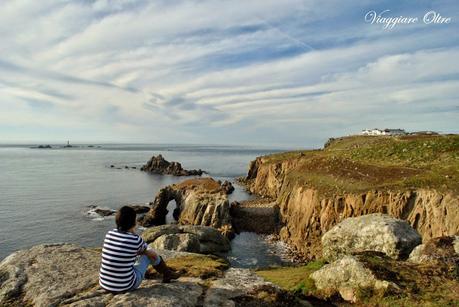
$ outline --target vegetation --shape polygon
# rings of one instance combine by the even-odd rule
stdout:
[[[374,293],[365,288],[361,290],[360,297],[364,305],[373,306],[459,306],[459,280],[456,272],[446,265],[440,263],[436,264],[429,264],[417,265],[406,262],[394,260],[382,255],[374,255],[364,253],[358,256],[379,280],[386,280],[395,283],[400,289],[397,291],[391,291],[387,293]]]
[[[357,306],[403,306],[407,307],[414,306],[459,306],[459,278],[455,272],[442,265],[417,265],[402,261],[394,260],[379,253],[366,252],[356,255],[377,278],[395,283],[400,289],[396,290],[392,289],[385,292],[376,292],[371,289],[358,289],[358,300]],[[312,298],[327,300],[337,306],[346,306],[350,305],[337,296],[330,296],[316,289],[314,282],[309,276],[324,265],[324,261],[318,260],[309,263],[305,266],[272,268],[257,271],[258,275],[288,291]]]
[[[286,175],[295,181],[299,181],[304,185],[310,185],[324,192],[355,192],[366,191],[370,189],[390,189],[431,188],[443,191],[459,192],[459,135],[434,135],[416,136],[353,136],[330,140],[322,150],[311,150],[282,153],[266,156],[265,161],[269,163],[291,162],[295,167]]]
[[[195,178],[191,179],[188,179],[175,185],[177,188],[182,189],[187,189],[192,188],[202,190],[204,191],[215,192],[221,191],[221,187],[219,183],[211,178]]]
[[[264,279],[277,285],[286,290],[297,292],[299,292],[305,295],[310,295],[316,290],[314,284],[313,280],[309,276],[310,274],[319,269],[326,263],[321,260],[316,260],[318,261],[313,261],[304,266],[285,267],[281,267],[259,270],[256,272],[259,276],[264,278]]]
[[[188,277],[198,277],[204,279],[215,277],[219,277],[223,276],[223,272],[229,268],[229,264],[224,260],[218,257],[211,255],[187,255],[168,260],[167,262],[168,266],[177,271]],[[146,275],[148,279],[149,278],[155,278],[159,276],[154,269],[150,267]]]

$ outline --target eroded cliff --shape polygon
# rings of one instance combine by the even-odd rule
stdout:
[[[276,199],[280,209],[282,227],[280,233],[281,238],[309,257],[320,257],[321,250],[320,239],[323,233],[347,217],[352,217],[370,213],[386,213],[394,217],[406,220],[421,234],[424,240],[439,236],[459,234],[459,200],[457,189],[459,170],[459,137],[455,135],[424,138],[380,138],[358,137],[344,138],[331,143],[326,149],[300,152],[293,152],[258,158],[251,163],[246,182],[250,192]]]

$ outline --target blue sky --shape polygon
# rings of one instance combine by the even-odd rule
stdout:
[[[365,128],[404,128],[408,130],[432,130],[459,133],[459,5],[457,1],[308,1],[304,0],[154,1],[119,0],[115,1],[27,1],[4,1],[0,16],[0,143],[31,142],[107,142],[232,144],[303,147],[319,146],[329,137],[355,133]],[[386,17],[417,17],[419,21],[413,24],[399,24],[392,29],[384,29],[382,24],[365,23],[364,16],[371,9],[378,13],[387,10]],[[424,24],[423,15],[433,10],[452,21],[447,24]]]

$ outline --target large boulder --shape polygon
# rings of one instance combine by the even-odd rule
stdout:
[[[421,244],[421,236],[405,221],[393,218],[388,215],[378,213],[361,216],[353,218],[347,218],[335,226],[322,236],[323,257],[328,260],[336,260],[342,256],[364,251],[375,251],[382,252],[392,258],[397,259],[406,259],[415,246]]]
[[[162,235],[151,244],[149,245],[156,249],[161,249],[181,251],[197,253],[201,252],[200,251],[200,243],[197,236],[191,234],[185,233],[180,233],[176,234]]]
[[[343,299],[353,302],[359,301],[358,294],[361,289],[370,289],[374,291],[385,291],[389,288],[398,289],[397,285],[388,281],[378,279],[372,271],[362,262],[357,258],[353,256],[345,256],[340,259],[330,264],[324,266],[310,275],[310,276],[314,281],[315,285],[320,291],[324,292],[328,297],[339,293]]]
[[[178,219],[178,223],[184,225],[194,225],[211,226],[215,228],[220,228],[226,225],[231,226],[230,208],[227,195],[220,183],[211,178],[197,178],[186,180],[177,184],[168,186],[160,190],[155,199],[150,205],[150,211],[138,220],[142,225],[147,227],[157,225],[165,224],[165,218],[168,212],[167,207],[170,201],[175,201],[177,206],[174,214]]]
[[[231,248],[229,240],[216,229],[212,227],[206,226],[180,225],[163,225],[159,226],[148,228],[142,233],[142,238],[154,248],[161,249],[183,251],[207,254],[218,254],[229,251]]]
[[[179,162],[170,162],[164,159],[162,155],[154,156],[145,164],[141,168],[141,170],[151,173],[164,175],[185,176],[196,176],[194,175],[200,176],[204,173],[201,169],[197,170],[185,170]]]

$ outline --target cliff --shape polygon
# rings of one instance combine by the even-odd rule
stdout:
[[[342,138],[330,141],[324,149],[292,152],[260,157],[251,162],[246,182],[249,190],[254,193],[276,199],[279,206],[282,226],[280,233],[281,238],[309,257],[319,257],[321,250],[320,239],[322,234],[345,218],[372,213],[386,213],[394,217],[406,220],[421,234],[424,240],[440,236],[457,234],[459,230],[459,143],[459,135],[442,136],[366,137],[361,136]]]

